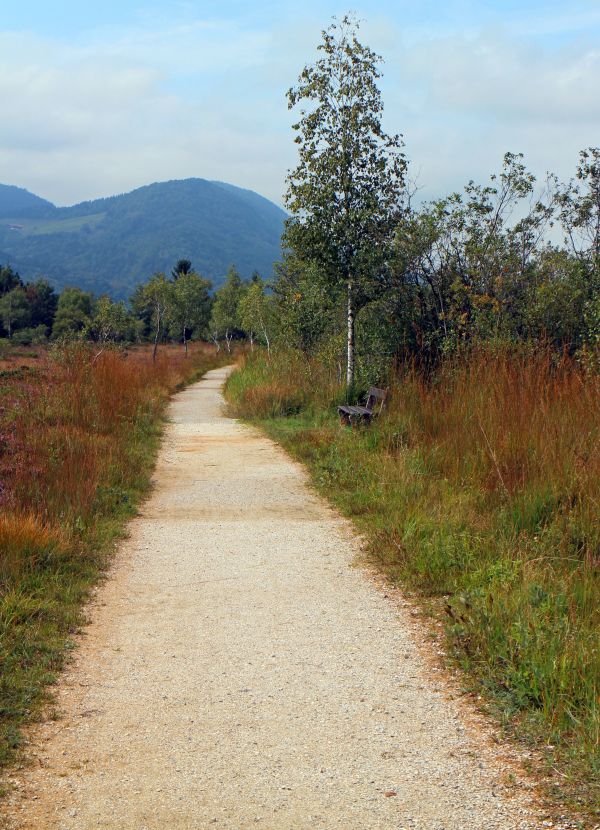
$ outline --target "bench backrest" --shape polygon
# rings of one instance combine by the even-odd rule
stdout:
[[[374,414],[379,414],[383,407],[387,394],[387,390],[371,387],[368,391],[368,395],[366,405],[367,409]]]

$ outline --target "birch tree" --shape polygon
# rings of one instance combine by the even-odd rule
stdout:
[[[250,283],[240,299],[238,309],[241,325],[251,341],[251,348],[253,348],[253,342],[256,336],[263,342],[269,355],[271,351],[271,332],[273,321],[273,306],[272,297],[266,294],[264,285],[261,280],[257,279]]]
[[[320,56],[314,64],[305,66],[296,86],[287,92],[288,108],[300,107],[299,120],[293,126],[299,157],[299,164],[288,176],[286,204],[291,214],[283,240],[295,254],[315,263],[333,285],[344,287],[347,323],[347,386],[353,387],[355,371],[355,322],[357,312],[386,287],[392,235],[401,215],[405,188],[406,164],[401,136],[385,134],[381,122],[383,103],[378,85],[381,58],[357,39],[358,21],[348,14],[324,31],[318,49]]]
[[[244,285],[240,276],[235,267],[230,266],[223,285],[216,291],[209,324],[210,336],[218,347],[218,337],[224,337],[226,343],[227,351],[231,352],[231,343],[234,336],[241,331],[241,324],[239,318],[239,302],[244,292]]]
[[[186,358],[188,354],[188,341],[192,330],[202,330],[207,325],[210,315],[211,306],[210,293],[211,283],[192,270],[178,272],[178,276],[173,283],[173,290],[172,303],[168,313],[169,325],[183,342]]]
[[[132,305],[135,311],[140,315],[145,313],[148,317],[153,333],[153,361],[155,361],[160,340],[164,332],[166,318],[173,304],[173,283],[169,281],[163,273],[157,273],[145,284],[138,287],[132,299]]]
[[[11,338],[15,328],[23,327],[28,324],[31,315],[25,290],[17,286],[0,297],[0,319],[7,332],[9,338]]]

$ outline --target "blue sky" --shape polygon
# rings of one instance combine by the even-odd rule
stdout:
[[[296,161],[285,94],[305,63],[313,60],[321,31],[333,16],[353,8],[364,21],[360,38],[384,57],[384,123],[389,132],[402,132],[421,199],[441,196],[472,178],[480,181],[499,167],[504,151],[524,152],[530,168],[541,177],[549,168],[565,178],[573,173],[579,148],[600,144],[600,4],[595,0],[571,0],[570,4],[548,0],[445,0],[355,2],[349,6],[318,0],[242,3],[237,0],[162,2],[155,0],[114,0],[86,3],[71,0],[3,2],[0,23],[0,100],[3,104],[0,137],[0,182],[21,185],[61,205],[123,191],[154,181],[195,176],[226,181],[253,189],[281,204],[287,171]]]

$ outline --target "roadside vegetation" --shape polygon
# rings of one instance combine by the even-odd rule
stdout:
[[[447,359],[428,377],[410,364],[394,371],[387,380],[390,393],[385,411],[371,427],[343,428],[334,407],[345,398],[345,388],[329,365],[296,353],[280,352],[269,360],[263,352],[249,357],[227,383],[227,396],[235,414],[258,424],[309,468],[317,488],[348,516],[367,539],[369,556],[391,580],[421,599],[429,613],[445,624],[449,654],[467,673],[472,689],[485,696],[496,716],[517,739],[531,741],[543,753],[546,780],[557,797],[594,813],[600,800],[600,652],[598,646],[600,608],[600,378],[576,362],[544,350],[532,353],[507,353],[478,349],[469,355]]]
[[[154,361],[147,346],[126,352],[108,348],[101,351],[85,343],[73,342],[36,354],[14,355],[0,369],[0,721],[0,766],[10,760],[21,743],[21,725],[34,719],[48,697],[47,690],[62,666],[71,636],[82,621],[80,608],[111,559],[115,544],[148,488],[161,431],[163,413],[171,392],[221,363],[212,346],[193,344],[187,361],[179,348],[164,348]]]

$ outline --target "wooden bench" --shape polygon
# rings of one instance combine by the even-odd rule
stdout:
[[[357,423],[363,423],[370,424],[373,418],[379,414],[382,410],[388,391],[373,387],[368,390],[367,400],[365,406],[352,406],[346,405],[337,407],[341,423],[346,426],[353,426]]]

